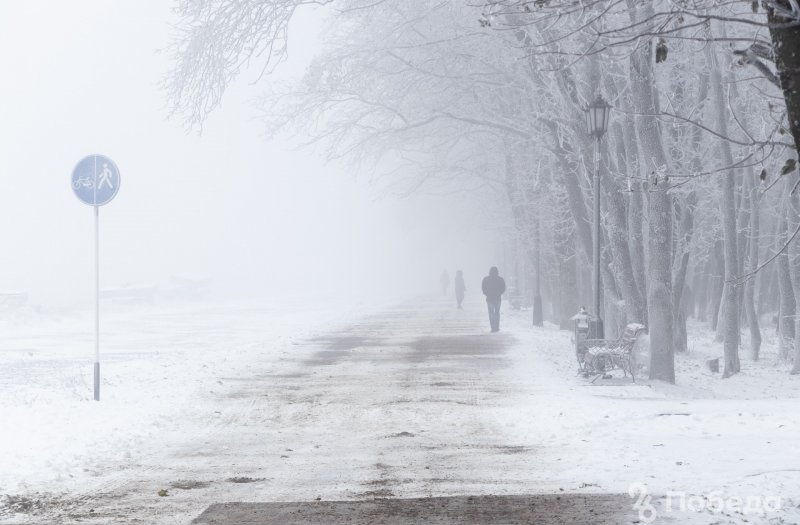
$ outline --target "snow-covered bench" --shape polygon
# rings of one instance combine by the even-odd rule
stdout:
[[[633,355],[634,346],[638,336],[646,331],[646,326],[636,323],[630,323],[626,327],[621,337],[617,340],[597,339],[587,339],[580,342],[576,347],[577,357],[579,365],[579,372],[587,377],[591,375],[602,375],[611,370],[616,369],[622,370],[625,376],[630,374],[632,381],[635,381],[635,361]]]

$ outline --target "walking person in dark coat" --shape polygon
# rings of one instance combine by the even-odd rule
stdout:
[[[482,284],[482,290],[486,298],[488,309],[491,331],[494,332],[499,332],[499,321],[501,301],[502,294],[506,291],[506,287],[504,279],[500,277],[497,267],[492,267],[488,276],[484,277]]]
[[[464,298],[464,293],[466,289],[464,281],[462,269],[456,272],[455,282],[454,284],[457,303],[457,308],[462,310],[462,302]]]

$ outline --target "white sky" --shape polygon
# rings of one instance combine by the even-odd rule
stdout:
[[[208,120],[202,136],[187,134],[178,121],[166,121],[165,98],[157,84],[170,65],[169,57],[158,52],[170,40],[171,0],[87,0],[66,1],[0,0],[0,145],[0,176],[3,182],[0,203],[0,291],[27,291],[35,301],[88,304],[92,294],[93,250],[92,208],[78,202],[69,185],[70,172],[79,159],[94,152],[110,156],[120,168],[123,183],[115,200],[101,209],[102,287],[114,287],[126,284],[164,284],[171,274],[211,276],[218,289],[271,295],[312,289],[325,293],[341,290],[430,287],[443,267],[465,266],[469,278],[492,262],[493,248],[478,238],[479,215],[455,201],[426,197],[407,200],[377,199],[371,189],[337,166],[327,166],[306,151],[295,151],[289,144],[264,140],[259,124],[251,118],[249,101],[259,93],[247,76],[230,90],[223,104]],[[291,60],[280,70],[283,77],[300,75],[318,44],[314,36],[319,17],[310,12],[292,28]],[[470,255],[477,246],[480,257]]]

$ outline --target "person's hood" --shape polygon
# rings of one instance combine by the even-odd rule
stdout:
[[[490,272],[489,270],[489,275],[495,277],[499,276],[499,272],[497,267],[491,267]]]

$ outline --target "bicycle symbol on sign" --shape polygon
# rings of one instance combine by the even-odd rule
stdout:
[[[72,185],[75,190],[79,189],[82,187],[91,189],[94,185],[93,177],[87,175],[87,176],[80,177],[73,181]]]

